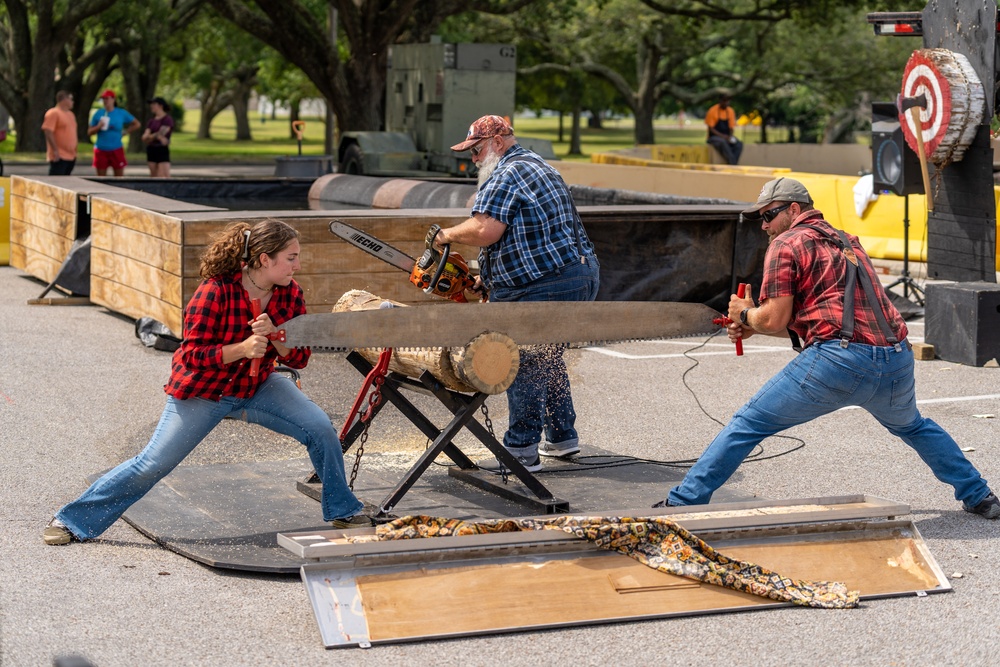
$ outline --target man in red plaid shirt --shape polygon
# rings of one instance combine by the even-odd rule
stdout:
[[[755,334],[788,335],[805,343],[801,353],[739,409],[682,480],[656,507],[707,504],[715,491],[730,478],[747,455],[765,438],[850,405],[864,408],[892,433],[912,447],[940,481],[951,485],[965,510],[992,519],[1000,518],[1000,503],[976,468],[966,458],[953,438],[932,420],[922,417],[916,407],[913,358],[904,321],[889,299],[857,237],[847,235],[828,224],[801,182],[781,177],[765,184],[756,203],[743,213],[761,221],[761,227],[769,235],[759,307],[749,298],[730,297],[728,334],[732,341],[748,338]]]
[[[288,378],[272,370],[277,358],[293,369],[306,367],[310,350],[288,348],[276,339],[277,326],[306,311],[302,289],[291,277],[300,268],[298,232],[282,221],[269,219],[252,226],[244,222],[231,223],[206,251],[201,262],[202,281],[185,310],[183,342],[174,354],[171,375],[165,388],[168,403],[148,444],[136,457],[124,462],[98,479],[78,498],[60,509],[42,532],[45,544],[58,545],[99,536],[195,448],[228,415],[261,425],[302,442],[322,483],[321,505],[324,518],[336,528],[370,527],[372,521],[362,513],[363,506],[347,485],[340,442],[328,416]],[[253,316],[253,299],[260,300],[260,315]]]

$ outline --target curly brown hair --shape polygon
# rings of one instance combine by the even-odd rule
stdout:
[[[252,225],[245,221],[231,223],[213,239],[213,243],[202,254],[200,272],[201,277],[206,280],[215,276],[233,274],[241,270],[245,264],[250,268],[261,267],[260,254],[267,254],[273,258],[293,240],[299,238],[299,232],[286,223],[272,218],[259,221]]]

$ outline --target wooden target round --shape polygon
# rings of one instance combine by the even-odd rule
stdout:
[[[921,132],[925,156],[933,163],[941,165],[960,160],[971,143],[982,120],[985,107],[985,97],[981,81],[966,57],[945,49],[920,49],[912,54],[904,70],[901,94],[901,98],[913,98],[922,95],[926,97],[926,107],[919,110],[920,128],[916,126],[910,111],[901,112],[899,118],[905,139],[912,150],[918,152],[917,131]]]

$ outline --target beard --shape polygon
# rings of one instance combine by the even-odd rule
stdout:
[[[477,185],[480,187],[489,179],[497,166],[502,156],[495,151],[492,144],[487,149],[483,158],[478,166],[477,177],[478,181]]]

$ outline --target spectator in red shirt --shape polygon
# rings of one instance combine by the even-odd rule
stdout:
[[[300,269],[298,232],[283,222],[271,219],[252,226],[244,222],[230,224],[206,251],[201,264],[202,281],[185,310],[183,342],[174,354],[170,378],[165,387],[168,402],[150,441],[140,454],[105,474],[78,498],[59,510],[42,533],[46,544],[62,544],[97,537],[186,457],[227,415],[255,423],[302,442],[322,483],[322,516],[336,528],[371,526],[371,520],[362,513],[362,504],[347,486],[340,442],[327,414],[304,395],[292,380],[272,370],[277,359],[291,368],[305,368],[310,356],[309,349],[289,348],[270,338],[284,322],[306,311],[302,290],[292,277]],[[252,317],[251,302],[260,298],[262,314]],[[258,375],[251,376],[251,360],[261,360]]]
[[[707,504],[716,490],[729,479],[747,455],[767,437],[850,405],[865,408],[888,430],[913,448],[940,481],[952,486],[965,510],[991,519],[1000,518],[1000,502],[975,467],[966,458],[953,438],[932,420],[922,417],[916,407],[913,356],[903,319],[886,294],[859,240],[832,227],[814,207],[807,189],[797,181],[780,177],[765,184],[756,203],[743,213],[760,221],[770,240],[766,255],[759,307],[749,298],[731,295],[729,336],[731,340],[745,339],[757,333],[798,337],[806,344],[801,353],[740,408],[667,498],[653,507]]]

